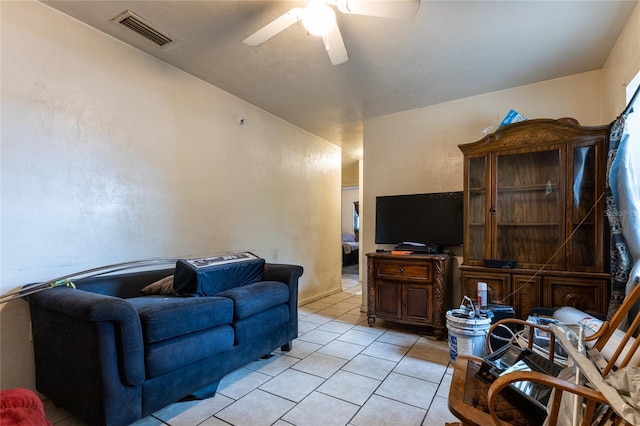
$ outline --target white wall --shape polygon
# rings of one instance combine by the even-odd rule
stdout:
[[[435,192],[458,191],[463,189],[463,157],[457,145],[476,141],[483,137],[482,131],[489,126],[497,126],[509,110],[513,108],[528,118],[551,118],[574,117],[583,125],[601,125],[602,88],[601,70],[576,75],[454,101],[433,106],[365,120],[364,133],[363,207],[361,211],[361,250],[366,253],[375,251],[375,196]],[[454,304],[459,303],[459,273],[454,275]],[[366,275],[363,280],[363,304],[366,304]],[[462,264],[462,258],[458,256],[457,261]]]
[[[359,178],[359,159],[349,164],[343,164],[342,173],[342,187],[352,187],[359,186],[360,183]]]
[[[611,122],[620,114],[621,114],[626,106],[626,87],[631,81],[640,71],[640,2],[634,10],[603,68],[603,118],[605,123]],[[640,111],[640,105],[636,104],[635,111]]]
[[[1,2],[2,69],[1,177],[1,293],[22,285],[97,266],[136,259],[209,255],[249,250],[271,262],[301,264],[305,269],[300,288],[300,301],[310,300],[340,289],[340,253],[316,248],[340,246],[341,149],[222,91],[72,19],[38,2]],[[28,306],[23,300],[0,305],[1,351],[0,387],[34,387],[33,354],[29,334]],[[243,113],[249,126],[240,129],[235,118]]]

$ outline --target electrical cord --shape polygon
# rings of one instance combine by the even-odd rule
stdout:
[[[515,332],[507,326],[503,324],[499,324],[493,331],[490,336],[492,338],[518,347],[523,349],[525,348],[529,348],[529,343],[524,330]],[[530,350],[548,359],[549,359],[549,350],[544,346],[538,344],[534,341]],[[554,354],[553,361],[562,366],[567,366],[567,357],[560,354],[556,351]],[[493,333],[499,328],[507,331],[510,337],[499,336]],[[494,352],[494,350],[489,339],[489,348],[490,352]]]
[[[517,293],[525,286],[532,283],[533,279],[537,277],[546,267],[551,261],[564,247],[572,238],[574,235],[587,219],[602,199],[606,193],[603,192],[594,203],[589,210],[571,233],[552,255],[548,259],[531,277],[512,292],[508,294],[501,299],[500,303],[504,303],[512,296]]]

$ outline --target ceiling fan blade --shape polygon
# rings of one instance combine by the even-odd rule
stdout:
[[[302,8],[297,7],[292,9],[283,15],[279,17],[251,35],[243,40],[245,44],[256,47],[263,43],[300,20],[302,15]]]
[[[332,64],[337,65],[341,64],[347,61],[349,58],[344,42],[339,29],[337,23],[330,32],[322,37],[326,49]]]
[[[336,4],[339,10],[344,13],[390,18],[407,19],[414,17],[418,10],[420,5],[420,0],[336,0]]]

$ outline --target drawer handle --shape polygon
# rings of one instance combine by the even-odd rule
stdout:
[[[403,268],[399,268],[398,272],[401,274],[405,271],[404,270]]]

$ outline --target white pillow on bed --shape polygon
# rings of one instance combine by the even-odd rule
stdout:
[[[356,242],[356,240],[355,235],[346,233],[343,233],[342,236],[342,241],[345,242]]]

